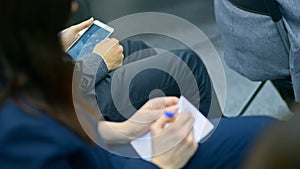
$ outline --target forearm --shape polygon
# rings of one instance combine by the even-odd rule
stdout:
[[[118,123],[102,121],[98,123],[98,130],[100,134],[107,144],[124,144],[128,143],[132,140],[134,139],[133,136],[134,135],[133,131],[131,131],[126,121]]]

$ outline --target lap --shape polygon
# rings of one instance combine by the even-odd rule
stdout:
[[[124,43],[125,58],[126,64],[119,69],[109,74],[109,75],[96,85],[96,92],[99,106],[102,113],[107,120],[116,121],[122,121],[127,119],[151,97],[156,97],[164,95],[171,96],[177,96],[184,95],[195,105],[197,105],[204,114],[208,113],[210,107],[211,97],[211,86],[208,74],[204,65],[198,56],[194,53],[188,50],[180,50],[159,54],[156,55],[155,51],[143,43],[131,41]]]

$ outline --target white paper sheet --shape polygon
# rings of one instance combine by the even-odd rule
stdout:
[[[195,140],[198,142],[210,133],[214,127],[212,123],[204,116],[200,112],[197,108],[196,108],[183,96],[181,96],[179,101],[178,104],[179,112],[185,111],[189,111],[194,117],[195,121],[193,125],[194,135]],[[149,132],[143,136],[139,138],[132,141],[131,140],[131,144],[140,156],[145,160],[150,161],[152,156],[152,154],[151,133]]]

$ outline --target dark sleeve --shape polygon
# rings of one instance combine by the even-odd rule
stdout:
[[[47,135],[47,132],[39,132],[43,130],[41,129],[38,130],[34,127],[38,127],[40,126],[27,125],[23,125],[16,127],[12,128],[4,133],[4,137],[0,137],[0,145],[1,149],[0,154],[0,164],[1,168],[18,169],[18,168],[43,169],[48,169],[52,168],[59,169],[72,169],[67,159],[64,155],[67,150],[57,144],[55,139]],[[44,130],[49,130],[48,128]]]
[[[86,95],[94,95],[95,93],[95,85],[105,77],[107,76],[108,72],[108,68],[105,62],[102,57],[94,53],[89,53],[91,54],[88,54],[83,57],[79,58],[75,63],[81,65],[81,72],[82,76],[81,85],[81,89],[85,94]]]
[[[138,166],[144,169],[159,169],[159,167],[152,163],[141,159],[129,159],[126,164],[124,168],[124,169],[128,169],[137,168],[137,166]]]
[[[267,132],[267,129],[277,122],[277,121],[272,118],[263,116],[248,116],[250,117],[222,118],[218,123],[218,119],[213,120],[213,123],[217,123],[219,124],[211,134],[208,139],[200,144],[198,149],[193,156],[186,165],[183,169],[209,169],[213,168],[230,169],[239,169],[243,163],[249,152],[254,145],[255,141],[261,137],[264,132]]]
[[[131,169],[135,168],[152,169],[160,169],[156,165],[150,162],[144,160],[140,158],[132,158],[120,156],[113,154],[111,154],[110,157],[112,164],[115,169]]]
[[[82,61],[83,67],[83,73],[86,74],[95,75],[95,79],[96,83],[104,78],[108,73],[108,68],[105,62],[101,56],[97,54],[93,53],[90,53],[79,59],[79,61]]]

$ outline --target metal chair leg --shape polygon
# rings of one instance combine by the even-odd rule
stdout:
[[[257,96],[260,91],[264,86],[266,83],[266,81],[262,81],[264,82],[260,82],[260,83],[255,89],[251,95],[249,97],[245,103],[242,107],[242,108],[238,114],[237,117],[242,116],[246,111],[253,101],[256,96]]]

